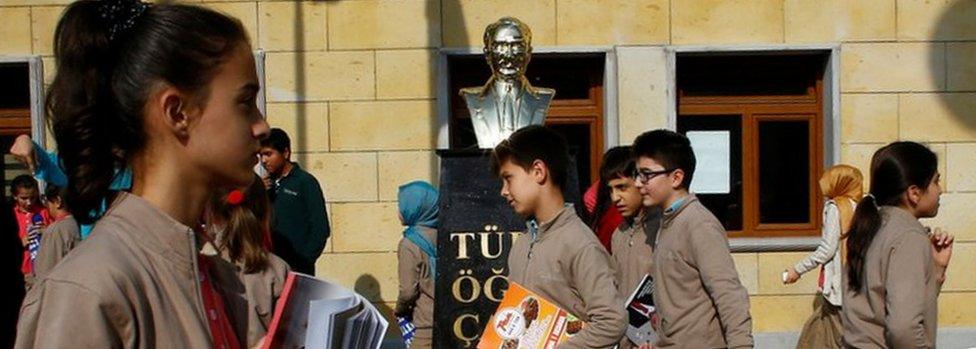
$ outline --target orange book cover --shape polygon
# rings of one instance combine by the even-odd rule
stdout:
[[[515,349],[519,348],[540,349],[550,349],[567,340],[582,329],[583,322],[551,302],[542,298],[516,283],[512,282],[505,294],[495,313],[487,325],[478,345],[478,349]]]

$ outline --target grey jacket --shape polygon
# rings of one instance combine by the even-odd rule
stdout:
[[[660,321],[656,329],[660,339],[655,348],[749,348],[753,347],[752,325],[747,291],[741,283],[730,253],[725,230],[719,221],[698,200],[694,195],[688,195],[676,209],[665,211],[654,254],[653,276],[655,281],[655,291],[653,295]]]
[[[201,294],[196,235],[192,229],[174,220],[138,196],[120,193],[104,216],[96,224],[90,237],[63,260],[61,265],[39,280],[29,292],[21,309],[16,348],[210,348],[212,341]]]
[[[568,205],[553,220],[539,224],[536,234],[529,232],[518,238],[509,254],[509,280],[519,284],[570,313],[585,322],[584,328],[558,348],[608,348],[618,344],[626,328],[626,314],[615,284],[612,263],[608,254],[595,235],[576,214],[572,205]]]
[[[430,268],[427,255],[416,244],[405,238],[401,238],[397,251],[398,261],[399,290],[396,305],[395,314],[412,315],[412,323],[419,329],[428,329],[433,327],[434,295],[434,283],[430,275]],[[437,239],[437,231],[426,227],[420,227],[427,240],[436,243]]]
[[[34,274],[38,279],[49,272],[73,249],[81,242],[80,228],[76,220],[72,216],[68,216],[47,227],[43,232],[39,252],[34,267]]]
[[[843,341],[845,346],[859,348],[931,348],[935,347],[938,315],[938,297],[942,286],[938,280],[945,270],[935,264],[927,231],[914,216],[899,207],[881,206],[882,223],[866,252],[861,280],[863,289],[859,292],[845,288],[842,312],[844,331]]]

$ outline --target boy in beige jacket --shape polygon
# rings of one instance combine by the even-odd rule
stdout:
[[[643,195],[643,205],[650,207],[655,206],[664,209],[662,223],[656,239],[652,270],[655,283],[654,300],[659,320],[654,326],[660,340],[653,345],[657,348],[749,348],[753,346],[752,328],[747,291],[740,282],[729,249],[725,230],[716,217],[693,195],[688,192],[695,168],[695,156],[687,137],[669,130],[655,130],[639,135],[633,145],[637,169],[635,175],[637,184]]]
[[[523,286],[585,322],[585,327],[558,348],[611,348],[619,342],[626,327],[626,314],[620,301],[609,256],[594,234],[577,215],[572,205],[566,205],[562,191],[566,184],[569,159],[565,140],[555,132],[542,126],[530,126],[515,132],[492,151],[492,170],[502,181],[501,194],[518,214],[529,219],[527,233],[515,242],[509,254],[509,280]]]
[[[608,192],[610,201],[624,219],[613,233],[611,243],[612,258],[614,262],[615,276],[622,304],[626,307],[628,300],[645,276],[652,273],[652,263],[653,243],[660,226],[661,210],[655,207],[645,208],[642,203],[642,195],[633,177],[635,165],[630,147],[621,146],[610,149],[604,156],[600,171],[602,188]],[[619,349],[627,349],[636,347],[629,337],[624,337],[619,344]]]

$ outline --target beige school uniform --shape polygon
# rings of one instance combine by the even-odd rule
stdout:
[[[645,275],[651,274],[653,246],[653,238],[656,234],[660,224],[660,210],[654,209],[650,214],[643,213],[634,220],[626,220],[613,232],[611,246],[613,251],[612,256],[615,263],[615,279],[617,284],[622,306],[626,306],[627,301]],[[626,336],[621,340],[620,348],[625,349],[634,347],[632,342]],[[647,228],[654,229],[647,235]]]
[[[578,217],[572,205],[568,205],[553,220],[539,224],[536,234],[528,232],[514,243],[509,255],[509,280],[519,284],[569,312],[586,323],[583,329],[559,348],[609,348],[619,343],[627,326],[625,310],[621,303],[614,279],[614,273],[610,257],[595,235]]]
[[[410,348],[430,348],[432,344],[433,314],[434,306],[434,282],[430,275],[430,268],[427,254],[407,238],[401,238],[398,248],[398,261],[399,291],[395,310],[395,314],[411,314],[412,323],[417,328]],[[437,234],[436,230],[425,227],[419,227],[425,237],[431,242],[436,244]]]
[[[196,236],[192,229],[174,220],[138,196],[121,192],[104,217],[97,222],[90,237],[63,260],[61,264],[38,282],[28,293],[21,310],[16,348],[211,348],[212,341],[201,295]]]
[[[882,224],[866,252],[861,280],[863,288],[859,293],[849,289],[845,278],[842,317],[844,328],[844,346],[857,348],[934,348],[936,340],[937,320],[937,300],[941,287],[938,280],[945,270],[935,264],[927,231],[913,215],[899,207],[881,206]]]
[[[72,216],[68,216],[55,222],[46,228],[42,235],[40,247],[34,267],[35,278],[39,278],[51,271],[65,256],[81,242],[80,228],[76,220]]]
[[[274,314],[274,306],[283,291],[283,287],[290,269],[285,261],[273,254],[268,254],[268,265],[262,270],[246,274],[241,264],[233,264],[225,253],[219,261],[221,268],[214,268],[220,273],[215,273],[214,280],[223,287],[219,290],[223,294],[226,308],[239,341],[247,347],[252,347],[258,344],[267,333]]]
[[[665,211],[654,254],[653,276],[655,281],[654,301],[661,322],[655,327],[660,338],[655,348],[749,348],[753,347],[752,326],[747,292],[739,280],[729,249],[725,230],[719,221],[698,200],[694,195],[688,195],[675,209]]]
[[[632,294],[645,275],[651,274],[653,261],[653,240],[660,225],[661,216],[660,211],[656,211],[648,215],[643,214],[634,221],[630,222],[625,220],[614,232],[612,236],[612,256],[615,263],[615,279],[618,285],[619,292],[624,301]],[[648,235],[647,228],[654,229]]]

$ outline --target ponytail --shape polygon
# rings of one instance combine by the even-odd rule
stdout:
[[[254,180],[249,187],[233,191],[223,190],[216,190],[211,197],[208,208],[209,214],[208,228],[222,232],[215,236],[218,245],[222,247],[230,261],[242,265],[245,273],[258,272],[266,268],[270,260],[268,249],[265,243],[269,233],[269,219],[271,211],[270,204],[265,187],[260,178],[255,176]],[[234,192],[241,194],[236,200],[229,199]]]
[[[858,292],[862,287],[862,277],[864,262],[864,258],[867,250],[881,226],[882,221],[879,209],[873,195],[868,195],[860,201],[856,208],[846,242],[847,249],[848,281],[849,288]]]
[[[67,7],[56,28],[54,53],[57,60],[57,73],[50,88],[46,103],[48,111],[52,117],[52,128],[69,182],[64,199],[73,216],[82,224],[92,224],[93,218],[90,214],[106,197],[116,168],[123,162],[118,153],[113,151],[111,128],[119,121],[111,106],[108,77],[110,64],[105,60],[112,56],[108,31],[98,30],[102,25],[94,2],[77,2]]]

